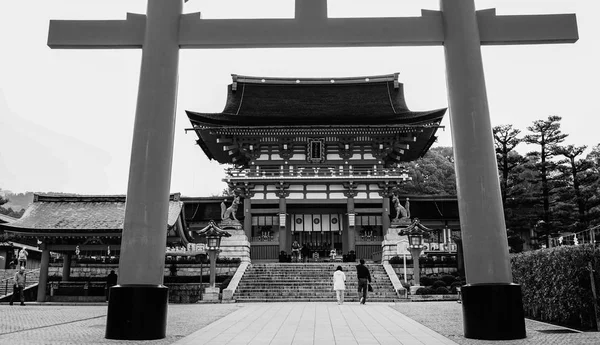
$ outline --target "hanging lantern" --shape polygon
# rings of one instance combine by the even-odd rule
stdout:
[[[286,221],[286,214],[284,213],[280,213],[279,216],[279,226],[281,227],[285,227]]]
[[[352,227],[355,226],[355,213],[349,213],[348,216],[348,225]]]

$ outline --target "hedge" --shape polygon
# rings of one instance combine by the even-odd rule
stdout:
[[[521,284],[523,295],[523,307],[526,315],[541,320],[586,328],[595,326],[595,320],[590,275],[588,263],[595,263],[594,271],[599,272],[600,254],[600,249],[595,249],[590,245],[581,245],[579,246],[564,246],[515,254],[511,256],[512,271],[515,283]]]

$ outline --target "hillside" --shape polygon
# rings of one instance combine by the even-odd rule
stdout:
[[[17,212],[22,209],[26,209],[33,200],[33,192],[19,193],[13,193],[9,191],[1,190],[0,189],[0,193],[5,197],[3,198],[9,199],[9,202],[1,206],[6,209],[10,208],[14,211]]]

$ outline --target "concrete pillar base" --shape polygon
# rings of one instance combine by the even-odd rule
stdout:
[[[417,285],[415,286],[410,286],[410,293],[411,295],[415,295],[417,290],[423,287],[424,286]]]
[[[105,337],[108,339],[131,340],[149,340],[165,338],[166,334],[168,299],[168,288],[162,285],[118,285],[112,287],[110,292],[107,316],[107,320]]]
[[[202,295],[202,300],[205,301],[218,301],[219,299],[219,294],[220,290],[219,288],[215,288],[207,287]]]
[[[520,285],[515,284],[498,283],[500,284],[470,284],[466,285],[461,288],[465,338],[488,340],[509,340],[526,338],[526,332],[523,307],[522,302],[522,294]]]

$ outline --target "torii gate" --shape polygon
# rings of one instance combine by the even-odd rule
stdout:
[[[467,284],[462,290],[465,337],[483,339],[516,339],[526,337],[520,286],[513,284],[486,91],[480,45],[571,43],[579,39],[575,14],[512,16],[496,16],[495,10],[475,11],[474,0],[440,0],[441,11],[422,11],[422,17],[384,18],[327,18],[327,0],[295,0],[295,19],[246,19],[202,20],[199,13],[182,14],[183,0],[148,0],[147,15],[128,14],[126,20],[91,21],[51,20],[48,43],[51,48],[143,48],[141,71],[136,111],[119,272],[119,285],[111,289],[105,337],[117,339],[156,339],[165,337],[168,295],[163,279],[166,228],[173,150],[179,49],[318,47],[356,47],[444,45],[450,113]],[[44,286],[48,276],[42,275],[39,286]]]

